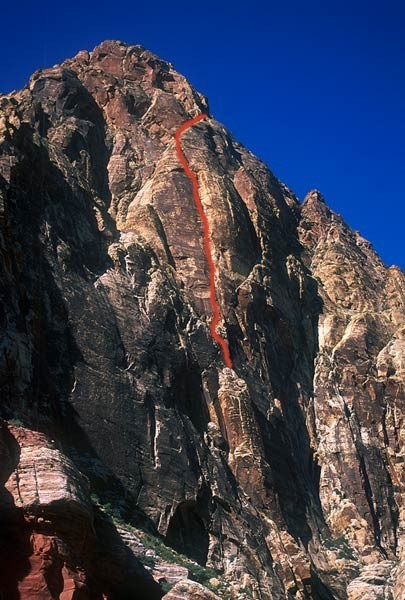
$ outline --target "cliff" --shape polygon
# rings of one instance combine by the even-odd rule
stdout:
[[[210,115],[207,101],[170,65],[141,47],[105,41],[92,52],[84,52],[56,67],[36,72],[23,90],[0,97],[0,351],[2,491],[1,590],[6,599],[51,599],[197,598],[358,600],[401,599],[405,591],[403,495],[405,280],[402,270],[384,265],[367,241],[328,208],[319,191],[310,192],[302,205],[259,159],[246,150]],[[220,320],[217,330],[229,348],[232,368],[226,367],[221,349],[211,336],[212,303],[202,223],[194,201],[191,181],[179,159],[174,135],[185,122],[203,113],[208,116],[181,133],[181,150],[198,184],[198,193],[208,223]]]

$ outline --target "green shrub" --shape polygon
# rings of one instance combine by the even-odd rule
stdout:
[[[139,535],[144,546],[155,551],[158,558],[164,561],[177,564],[187,569],[189,573],[189,578],[201,584],[215,592],[220,592],[223,599],[227,600],[227,586],[224,582],[215,587],[211,585],[210,580],[219,576],[218,572],[209,567],[204,567],[196,563],[184,555],[180,554],[171,548],[166,546],[162,538],[144,531],[134,530],[135,534]],[[97,505],[117,523],[123,527],[130,531],[134,528],[122,518],[121,510],[109,502],[102,503],[97,494],[93,493],[91,495],[92,502]],[[138,558],[143,564],[151,568],[155,567],[156,561],[153,557],[147,556],[143,556]],[[165,582],[161,585],[164,592],[163,585],[170,585]]]
[[[190,579],[195,581],[214,591],[214,592],[219,590],[210,584],[210,580],[218,577],[218,572],[210,567],[204,567],[194,562],[184,555],[178,553],[171,548],[165,545],[162,539],[145,532],[141,534],[142,543],[146,546],[154,550],[161,560],[178,564],[188,570]],[[222,598],[226,600],[228,596],[226,595],[227,589],[227,585],[221,585]]]
[[[338,558],[346,559],[351,560],[355,560],[355,556],[353,550],[343,535],[333,540],[325,540],[324,543],[325,547],[329,549],[337,552]]]
[[[142,564],[147,566],[151,568],[152,569],[154,569],[156,565],[156,563],[153,557],[145,555],[140,559],[139,559],[142,563]]]
[[[339,558],[351,560],[355,560],[355,556],[353,551],[351,547],[347,545],[345,545],[339,550],[338,555]]]
[[[7,421],[12,425],[18,427],[25,427],[25,425],[22,420],[21,420],[18,418],[12,418]]]
[[[251,590],[243,587],[239,589],[239,594],[243,594],[246,598],[253,598]]]
[[[160,586],[162,590],[165,594],[169,592],[172,588],[172,586],[166,581],[164,581],[160,583]]]

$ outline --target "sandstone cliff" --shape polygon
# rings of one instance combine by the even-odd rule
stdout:
[[[385,267],[368,242],[328,208],[319,192],[312,191],[301,205],[292,192],[209,115],[208,103],[172,66],[141,47],[106,41],[90,53],[84,52],[58,66],[35,73],[24,90],[0,97],[0,341],[2,521],[1,548],[3,569],[0,585],[3,598],[39,599],[208,598],[402,600],[405,591],[403,498],[405,279],[401,269]],[[182,134],[183,153],[197,177],[200,197],[209,223],[221,322],[218,330],[229,345],[233,368],[227,368],[209,329],[212,310],[202,231],[190,184],[175,150],[174,134],[183,123],[203,112],[210,116]]]

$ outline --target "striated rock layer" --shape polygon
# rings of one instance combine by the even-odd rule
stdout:
[[[89,483],[57,446],[43,434],[20,427],[8,426],[2,422],[0,433],[1,481],[3,485],[0,497],[2,509],[0,517],[2,530],[0,551],[1,565],[0,582],[2,597],[8,600],[31,599],[89,600],[93,599],[142,597],[156,599],[162,598],[161,589],[133,552],[127,546],[113,527],[103,519],[101,511],[93,506],[89,491]]]
[[[173,134],[186,121],[209,110],[207,102],[173,67],[141,47],[105,41],[92,52],[83,52],[59,66],[36,72],[25,89],[0,98],[0,354],[1,416],[13,425],[2,424],[0,449],[3,492],[1,510],[2,595],[7,599],[158,598],[208,598],[400,600],[404,593],[403,442],[405,320],[404,315],[405,277],[400,268],[384,266],[368,242],[329,209],[316,190],[300,205],[293,193],[211,116],[182,134],[182,150],[198,181],[200,198],[209,224],[221,321],[218,331],[228,344],[234,369],[227,368],[209,330],[211,307],[201,225],[193,199],[191,184],[178,160]]]

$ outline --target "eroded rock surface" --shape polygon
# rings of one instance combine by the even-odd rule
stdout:
[[[2,597],[11,600],[23,599],[98,600],[121,597],[140,597],[160,599],[162,595],[159,585],[125,544],[113,526],[94,510],[90,495],[89,483],[57,446],[43,434],[20,427],[9,426],[3,421],[0,427],[0,455],[2,459],[1,482],[3,486],[0,496],[1,502],[0,522],[1,526],[0,553],[2,566],[0,581]]]
[[[14,441],[3,450],[4,520],[24,532],[26,565],[10,573],[6,583],[19,590],[20,598],[59,598],[124,598],[126,593],[117,582],[134,559],[134,578],[155,590],[148,576],[171,587],[168,598],[177,598],[183,585],[190,597],[346,599],[401,597],[404,587],[400,557],[403,552],[405,279],[402,270],[384,265],[367,242],[328,207],[316,190],[300,205],[294,194],[210,116],[182,136],[183,151],[198,179],[200,196],[209,222],[222,320],[220,334],[228,340],[234,369],[227,369],[209,331],[211,308],[201,228],[189,183],[176,155],[173,136],[180,124],[202,112],[209,114],[208,102],[171,66],[141,47],[105,41],[92,52],[83,52],[59,66],[36,72],[25,89],[0,98],[0,332],[0,378],[3,418],[21,420],[29,429],[10,431]],[[142,573],[141,558],[147,556],[116,519],[146,531],[201,566],[203,585],[190,579],[162,549]],[[58,564],[58,586],[40,583],[33,592],[32,573],[43,573],[44,555]],[[92,545],[74,569],[63,547],[77,544],[82,530],[88,530]],[[109,546],[100,582],[85,558]],[[91,516],[104,505],[114,512],[110,524],[100,518],[94,535]],[[46,537],[31,519],[40,510],[48,522]],[[203,578],[213,569],[225,587],[220,591]],[[71,518],[59,524],[58,506]],[[82,585],[89,596],[72,596]],[[6,537],[1,541],[5,552],[13,541]]]

